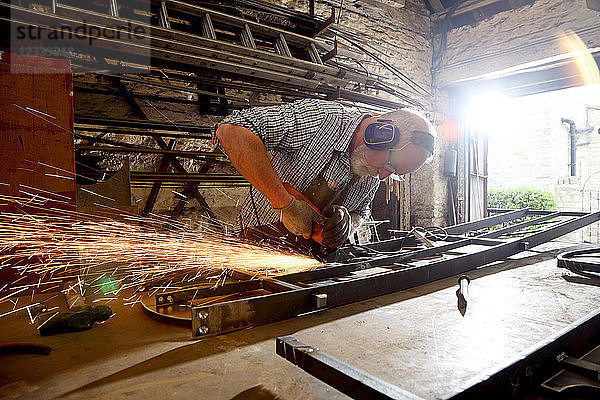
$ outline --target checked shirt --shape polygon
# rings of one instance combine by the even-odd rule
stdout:
[[[221,122],[245,127],[258,136],[264,144],[274,169],[283,182],[288,182],[301,192],[305,191],[312,182],[322,173],[330,189],[340,192],[352,178],[348,148],[355,130],[365,116],[357,109],[346,107],[337,102],[314,99],[305,99],[282,105],[252,108],[235,111]],[[264,225],[279,221],[279,215],[272,208],[268,200],[252,186],[250,192],[242,206],[236,225],[238,230],[248,226]],[[365,217],[371,202],[380,183],[378,178],[362,176],[352,182],[345,199],[340,203],[350,211]]]

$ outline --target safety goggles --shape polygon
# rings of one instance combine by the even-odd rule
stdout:
[[[387,177],[395,181],[404,181],[403,173],[398,173],[397,168],[393,165],[391,161],[392,153],[394,150],[390,149],[389,151],[388,149],[388,156],[387,160],[385,164],[383,164],[381,168],[390,173],[391,174]],[[399,149],[395,150],[396,151],[400,151],[405,148],[408,144],[405,145]]]

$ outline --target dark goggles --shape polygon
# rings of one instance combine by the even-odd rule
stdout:
[[[365,128],[363,135],[363,141],[368,148],[379,151],[393,149],[398,142],[401,135],[398,128],[389,121],[379,120],[379,121],[371,123]],[[421,131],[412,131],[411,142],[424,148],[429,151],[430,154],[433,154],[434,148],[434,137],[429,132]]]

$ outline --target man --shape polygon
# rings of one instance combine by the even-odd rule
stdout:
[[[285,236],[296,245],[301,245],[302,239],[310,239],[315,231],[313,224],[316,220],[322,228],[322,244],[332,250],[344,243],[365,217],[380,182],[391,175],[401,175],[412,172],[419,168],[433,152],[434,133],[430,123],[415,111],[402,109],[379,116],[364,115],[357,108],[348,108],[337,102],[314,99],[306,99],[278,106],[261,107],[235,111],[222,121],[216,132],[216,136],[233,165],[252,185],[249,196],[244,203],[238,219],[239,228],[250,238],[257,238],[253,233],[260,231],[262,236],[280,239]],[[307,203],[293,197],[283,183],[289,183],[322,211],[324,218],[319,217]]]

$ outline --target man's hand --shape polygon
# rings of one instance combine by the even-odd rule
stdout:
[[[287,207],[280,209],[274,209],[279,212],[281,220],[285,227],[287,229],[293,234],[297,236],[301,236],[306,239],[310,239],[312,235],[312,230],[313,222],[318,216],[307,204],[292,197],[292,201]]]
[[[323,240],[322,244],[329,248],[336,248],[343,244],[349,237],[351,230],[351,220],[349,212],[344,206],[333,205],[325,208],[323,213],[327,219],[323,231]]]

